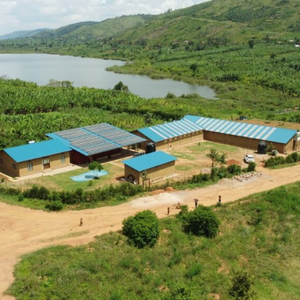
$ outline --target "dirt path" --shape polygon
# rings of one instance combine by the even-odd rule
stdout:
[[[272,189],[279,186],[300,180],[300,165],[294,167],[273,171],[262,169],[262,176],[256,176],[248,180],[241,181],[233,180],[222,180],[218,184],[201,189],[183,191],[168,193],[164,193],[142,198],[114,207],[109,207],[80,211],[72,211],[57,213],[50,213],[23,208],[0,203],[0,238],[1,242],[0,255],[0,299],[6,300],[15,298],[3,294],[13,281],[13,270],[14,266],[19,260],[22,255],[49,246],[63,244],[73,245],[74,246],[87,243],[93,240],[95,236],[112,231],[116,231],[121,229],[123,219],[141,210],[149,208],[154,211],[161,218],[166,216],[167,206],[171,207],[171,214],[175,214],[179,211],[175,209],[175,204],[179,201],[184,204],[188,204],[190,208],[194,207],[194,198],[198,198],[200,203],[206,205],[212,205],[217,203],[218,195],[222,195],[222,202],[227,202],[236,200],[255,193]],[[79,219],[83,217],[83,227],[79,226]]]

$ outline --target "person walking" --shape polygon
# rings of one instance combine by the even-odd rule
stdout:
[[[200,199],[195,198],[194,200],[195,206],[195,208],[197,208],[199,200]]]
[[[170,211],[170,207],[168,207],[167,210],[167,214],[169,217]]]
[[[79,226],[83,226],[83,220],[84,219],[80,218],[80,222]]]
[[[220,196],[219,194],[218,199],[219,204],[221,204],[221,194]]]

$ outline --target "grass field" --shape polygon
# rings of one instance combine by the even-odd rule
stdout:
[[[300,256],[299,248],[300,238],[299,224],[300,216],[300,182],[271,191],[251,196],[238,202],[213,208],[221,223],[219,235],[214,239],[200,238],[183,233],[180,220],[174,217],[163,219],[160,224],[161,234],[159,241],[154,248],[136,249],[128,245],[124,236],[119,233],[112,233],[96,238],[96,241],[85,246],[73,247],[62,246],[45,249],[25,256],[17,266],[15,272],[16,281],[9,290],[10,294],[21,300],[30,299],[87,299],[91,300],[108,299],[112,300],[159,299],[190,299],[231,299],[228,293],[234,272],[242,270],[254,277],[253,289],[256,294],[255,299],[271,299],[294,300],[300,299],[300,270],[299,266]]]

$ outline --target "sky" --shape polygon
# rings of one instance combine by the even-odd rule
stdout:
[[[15,31],[31,30],[43,28],[47,28],[56,29],[63,26],[84,21],[102,21],[106,19],[124,15],[141,14],[158,14],[163,13],[170,9],[174,10],[177,9],[187,7],[204,2],[209,0],[0,0],[0,35],[11,33]]]

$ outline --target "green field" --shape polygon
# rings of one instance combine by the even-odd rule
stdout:
[[[175,97],[171,92],[163,99],[143,99],[129,92],[86,88],[74,88],[70,82],[59,82],[45,86],[0,77],[0,149],[25,144],[31,140],[40,141],[46,139],[46,133],[105,122],[129,131],[178,119],[187,114],[234,120],[244,117],[267,121],[276,121],[279,126],[300,129],[300,77],[299,48],[295,46],[300,43],[299,0],[216,0],[154,16],[147,15],[125,16],[100,22],[86,22],[71,25],[26,38],[0,41],[0,53],[46,53],[123,60],[128,62],[123,66],[109,68],[113,72],[146,75],[152,78],[169,78],[190,83],[209,86],[216,91],[217,99],[209,100],[194,94]],[[164,300],[233,299],[228,294],[235,272],[245,271],[253,281],[254,299],[300,300],[300,223],[300,182],[252,196],[234,203],[213,207],[215,213],[222,222],[217,238],[211,239],[184,234],[180,219],[173,217],[160,220],[160,239],[154,248],[136,249],[128,245],[125,237],[119,232],[99,236],[90,244],[78,247],[61,246],[48,248],[24,256],[15,269],[15,281],[7,292],[20,300],[86,300]],[[110,175],[89,182],[77,183],[71,181],[69,177],[88,171],[83,169],[30,181],[24,184],[0,182],[1,201],[14,205],[49,210],[90,208],[121,203],[144,192],[131,185],[109,185],[123,169],[108,163],[103,166]],[[176,166],[176,172],[186,175],[198,168],[197,159],[206,155],[211,148],[238,156],[238,148],[206,142],[188,147],[188,151],[172,150],[172,154],[183,160],[183,164]],[[192,180],[183,180],[174,188],[185,189],[209,185],[222,177],[200,174]],[[20,191],[40,194],[42,198],[26,198]],[[290,166],[291,162],[286,163],[273,168]],[[58,237],[60,241],[70,235]]]
[[[257,294],[255,299],[269,299],[296,300],[300,299],[299,268],[299,251],[300,233],[299,228],[300,206],[300,184],[296,183],[275,190],[251,196],[240,201],[214,208],[215,213],[221,221],[220,233],[214,240],[185,234],[182,230],[180,218],[170,217],[160,221],[160,240],[154,248],[137,249],[128,245],[124,236],[120,233],[112,233],[97,237],[95,241],[85,246],[75,247],[62,246],[49,248],[24,256],[21,262],[17,265],[14,273],[16,280],[8,291],[18,299],[121,299],[125,300],[142,299],[184,299],[188,300],[199,299],[213,299],[213,295],[218,295],[223,299],[232,299],[228,293],[235,272],[246,271],[250,277],[254,277],[253,291]]]

